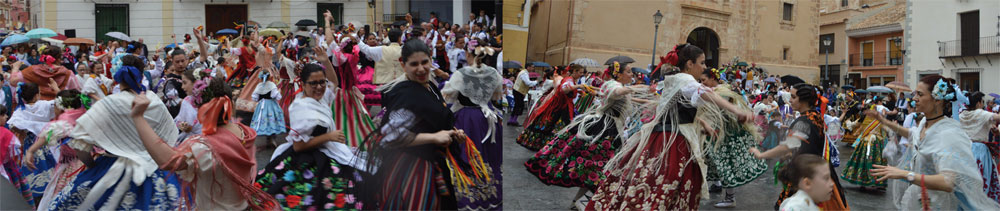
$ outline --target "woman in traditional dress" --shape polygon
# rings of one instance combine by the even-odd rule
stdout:
[[[28,68],[21,71],[12,73],[11,80],[15,84],[19,82],[27,82],[42,85],[38,87],[40,91],[39,100],[51,100],[55,98],[58,91],[68,89],[80,89],[80,83],[72,71],[60,65],[63,58],[61,48],[54,46],[49,46],[41,57],[43,62],[40,64],[33,65]],[[48,86],[52,80],[55,82],[55,88]]]
[[[681,72],[673,72],[658,85],[664,87],[657,103],[647,105],[656,107],[654,119],[643,126],[640,132],[630,137],[619,151],[605,166],[603,174],[608,176],[599,185],[587,208],[589,210],[612,210],[631,209],[654,210],[685,210],[698,208],[700,199],[708,197],[707,183],[705,183],[706,167],[701,132],[694,123],[697,108],[707,103],[713,103],[734,114],[742,121],[752,120],[752,113],[740,110],[696,81],[693,75],[700,75],[705,68],[705,54],[700,48],[689,44],[682,44],[677,46],[668,55],[667,62],[680,68]]]
[[[290,117],[291,131],[286,138],[288,142],[278,146],[265,168],[258,173],[256,181],[261,189],[274,196],[282,208],[295,210],[322,209],[354,210],[363,208],[364,203],[358,198],[356,188],[361,179],[364,160],[355,156],[356,149],[344,144],[345,136],[343,131],[338,128],[334,121],[331,106],[338,88],[335,83],[338,79],[324,49],[318,47],[313,49],[316,54],[316,59],[324,65],[306,64],[301,73],[303,91],[290,106]]]
[[[960,119],[963,131],[969,136],[972,141],[972,152],[975,157],[984,182],[984,190],[988,197],[996,201],[1000,201],[1000,179],[998,179],[998,171],[995,160],[986,144],[990,142],[989,137],[990,130],[1000,119],[1000,114],[992,113],[984,110],[984,94],[980,92],[975,92],[970,95],[969,100],[970,100],[966,110],[960,113]]]
[[[1000,210],[1000,206],[983,191],[984,185],[982,176],[974,163],[975,157],[972,151],[972,142],[969,137],[961,128],[961,122],[944,116],[951,115],[951,105],[961,92],[954,80],[937,75],[921,77],[914,91],[915,106],[911,106],[911,112],[922,112],[927,117],[922,119],[916,128],[904,128],[872,111],[867,112],[868,117],[877,119],[899,134],[908,134],[910,144],[904,152],[900,162],[897,166],[874,165],[873,175],[879,177],[880,182],[889,180],[888,194],[898,210]]]
[[[481,59],[493,53],[491,48],[478,46],[472,56],[471,64],[453,72],[441,91],[445,101],[451,105],[451,109],[455,114],[455,127],[464,131],[475,145],[466,147],[474,147],[480,151],[484,162],[488,164],[493,176],[489,183],[482,183],[470,188],[471,195],[459,196],[458,203],[458,210],[502,210],[502,181],[501,166],[503,159],[502,150],[502,127],[500,123],[501,114],[490,103],[502,97],[501,75],[493,68],[481,63]],[[470,156],[464,153],[459,156],[463,162],[470,162]]]
[[[264,136],[270,144],[272,137],[286,132],[285,123],[285,117],[281,108],[275,101],[281,100],[282,96],[274,83],[270,80],[269,73],[265,72],[259,74],[259,78],[264,82],[258,84],[253,91],[254,92],[253,99],[257,104],[250,126],[256,131],[258,136]]]
[[[855,149],[843,172],[842,179],[850,183],[861,186],[862,191],[867,187],[885,187],[886,183],[878,181],[871,173],[872,165],[886,165],[887,161],[882,155],[883,150],[890,135],[888,131],[884,131],[881,126],[882,122],[870,117],[871,123],[862,128],[861,134],[854,143]],[[889,111],[888,107],[883,106],[884,98],[876,96],[874,100],[873,105],[875,111],[882,115],[886,115]]]
[[[31,147],[37,140],[37,135],[42,134],[42,130],[56,115],[53,111],[55,106],[53,100],[39,100],[40,95],[38,86],[32,83],[23,83],[18,85],[18,89],[19,97],[22,101],[21,105],[16,109],[8,122],[7,122],[19,140],[23,140],[21,151],[22,159],[30,159],[33,161],[22,161],[19,171],[22,180],[21,184],[28,189],[31,194],[31,199],[29,203],[35,207],[43,195],[45,188],[51,179],[51,173],[57,161],[55,155],[49,150],[41,150],[31,156],[27,155]],[[32,162],[35,165],[27,165]]]
[[[202,130],[202,125],[198,120],[198,107],[194,106],[200,101],[197,96],[193,95],[194,91],[194,85],[198,78],[208,77],[209,74],[206,69],[199,68],[197,69],[184,71],[182,78],[182,88],[185,93],[193,93],[184,98],[180,105],[180,109],[174,121],[180,131],[178,141],[182,141],[193,135],[201,134]]]
[[[790,101],[786,104],[802,115],[795,120],[789,127],[787,137],[776,147],[761,153],[757,148],[751,148],[750,151],[757,159],[766,159],[780,157],[784,156],[790,153],[797,155],[802,154],[811,154],[823,157],[829,161],[829,145],[825,138],[824,119],[815,108],[819,103],[818,91],[812,86],[807,84],[799,84],[791,95]],[[843,189],[840,184],[833,165],[830,165],[831,176],[836,185],[833,198],[831,200],[821,203],[819,206],[826,210],[843,210],[849,208],[845,199]],[[783,190],[774,206],[777,209],[784,199],[795,193],[786,185]]]
[[[190,137],[177,147],[171,146],[154,131],[145,120],[143,114],[151,102],[143,95],[136,96],[133,101],[130,115],[145,148],[160,169],[176,172],[184,181],[183,194],[187,207],[202,210],[274,210],[277,206],[275,199],[270,195],[252,184],[256,168],[254,142],[256,134],[251,128],[232,120],[232,109],[231,90],[222,78],[204,77],[196,82],[200,86],[191,93],[203,99],[197,101],[202,103],[198,119],[205,124],[204,133]]]
[[[406,210],[419,210],[438,209],[451,210],[458,209],[454,188],[445,155],[452,140],[464,136],[463,131],[455,129],[455,117],[451,110],[447,108],[439,89],[429,81],[431,70],[431,51],[420,39],[410,39],[402,47],[401,60],[405,78],[391,82],[381,87],[383,105],[386,111],[375,139],[367,142],[370,151],[368,164],[371,170],[378,169],[373,178],[368,180],[365,190],[376,192],[365,196],[373,197],[372,201],[366,209]],[[381,162],[370,162],[377,159]]]
[[[586,87],[586,85],[576,84],[575,79],[583,74],[583,68],[568,70],[569,76],[563,78],[559,85],[555,87],[549,97],[535,108],[527,120],[528,124],[516,140],[517,143],[531,150],[536,151],[541,148],[555,137],[555,133],[564,128],[573,118],[575,114],[575,108],[573,104],[573,100],[580,91],[577,91]]]
[[[28,188],[24,184],[20,171],[22,159],[21,151],[22,147],[20,142],[16,135],[5,127],[0,127],[0,176],[9,181],[28,204],[32,204],[33,198]],[[8,119],[7,108],[0,106],[0,123],[6,123]]]
[[[89,71],[80,71],[83,80],[81,81],[83,85],[80,91],[95,101],[99,100],[111,94],[113,90],[114,81],[103,74],[104,71],[99,71],[104,69],[103,63],[95,62],[85,69]]]
[[[164,102],[171,115],[176,118],[180,112],[183,99],[188,95],[183,88],[183,81],[182,76],[185,70],[187,70],[188,62],[187,56],[183,50],[178,49],[170,52],[170,58],[172,61],[168,63],[167,69],[163,73],[163,79],[156,84],[162,84],[162,90],[154,90],[163,96]]]
[[[345,143],[351,147],[360,147],[365,137],[374,130],[375,126],[363,101],[365,96],[362,93],[360,85],[358,64],[361,58],[359,49],[357,46],[358,39],[350,35],[342,37],[340,42],[331,43],[331,48],[333,53],[331,62],[336,69],[338,88],[335,93],[337,99],[333,104],[334,120],[338,128],[345,131],[346,138]]]
[[[84,115],[77,119],[77,124],[70,136],[69,146],[78,151],[78,158],[88,167],[81,172],[56,195],[49,209],[66,209],[101,210],[116,209],[170,210],[179,208],[180,203],[179,182],[176,177],[157,169],[157,165],[144,147],[129,113],[134,97],[147,89],[141,85],[143,78],[142,70],[146,65],[138,57],[131,55],[122,56],[123,65],[116,71],[115,78],[123,92],[110,95],[94,104]],[[145,92],[146,97],[152,101],[149,107],[143,114],[144,118],[154,129],[155,133],[169,145],[174,146],[177,140],[178,130],[165,106],[156,95],[150,92]],[[96,159],[91,154],[97,147],[103,151],[96,151]]]
[[[627,86],[632,84],[632,73],[627,64],[623,65],[617,62],[608,69],[608,74],[614,79],[603,84],[599,92],[603,102],[601,106],[589,110],[574,120],[552,140],[524,164],[529,172],[547,185],[556,185],[566,187],[578,187],[579,191],[571,200],[571,207],[575,207],[575,202],[588,191],[595,191],[597,186],[605,176],[602,172],[605,163],[613,156],[622,143],[621,134],[626,123],[626,118],[631,115],[634,109],[639,107],[638,102],[647,102],[641,99],[632,97],[631,93],[638,91],[648,90],[648,86],[642,85]],[[582,69],[582,66],[573,64],[569,69]]]
[[[707,104],[699,108],[696,118],[704,120],[723,120],[719,122],[712,122],[708,124],[715,127],[708,128],[719,133],[708,139],[708,145],[706,152],[708,171],[706,179],[710,181],[718,181],[719,185],[726,190],[724,199],[713,206],[720,208],[730,208],[735,207],[735,188],[747,184],[765,173],[768,167],[763,160],[755,159],[748,149],[754,148],[760,136],[753,122],[740,123],[737,117],[727,113],[723,109],[711,104]],[[731,104],[744,111],[750,111],[751,109],[742,96],[731,90],[729,85],[720,80],[720,71],[713,69],[703,71],[703,84],[707,87],[714,88],[714,92]]]
[[[86,108],[91,101],[90,99],[76,90],[63,90],[58,93],[58,96],[54,102],[56,108],[55,113],[59,115],[52,121],[46,125],[42,132],[45,135],[38,138],[36,142],[29,148],[25,154],[25,164],[30,168],[34,168],[35,166],[33,157],[38,150],[52,150],[59,158],[52,175],[51,180],[45,189],[43,196],[38,204],[38,210],[47,210],[56,194],[63,189],[67,183],[71,182],[80,171],[84,168],[84,164],[76,158],[76,152],[66,144],[70,141],[69,134],[75,127],[76,120],[86,112]]]
[[[359,62],[361,66],[357,75],[357,86],[358,88],[364,96],[364,105],[370,109],[371,106],[380,105],[381,98],[380,93],[376,91],[376,87],[372,82],[372,78],[374,74],[374,70],[375,62],[366,56],[364,56],[362,52],[359,52]],[[373,33],[366,33],[362,35],[363,41],[369,46],[379,46],[376,37]],[[367,28],[364,32],[368,32]]]

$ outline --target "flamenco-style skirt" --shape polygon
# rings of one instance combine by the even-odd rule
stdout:
[[[613,120],[606,117],[586,130],[587,134],[592,136],[596,141],[587,140],[577,137],[577,128],[573,127],[565,133],[559,133],[556,138],[551,141],[524,164],[528,171],[542,182],[548,185],[556,185],[564,187],[581,187],[596,191],[597,185],[607,176],[602,173],[605,163],[613,157],[615,152],[620,146],[619,134],[616,128],[609,128],[602,134],[598,134],[606,122]]]
[[[603,172],[608,177],[601,182],[587,207],[587,210],[698,210],[703,181],[699,164],[692,159],[693,155],[686,140],[682,135],[678,134],[672,144],[667,146],[667,141],[673,132],[655,132],[650,135],[649,143],[635,151],[622,151],[623,161],[638,159],[643,163],[630,168],[615,169]],[[664,150],[669,150],[664,160],[659,163],[652,163],[654,157],[660,154]]]
[[[595,97],[594,95],[587,93],[583,93],[585,94],[581,94],[574,105],[575,109],[575,114],[582,114],[592,107],[594,107]]]
[[[358,89],[361,91],[364,96],[364,105],[369,106],[376,106],[381,105],[381,94],[375,90],[377,86],[373,84],[374,67],[368,66],[363,66],[359,70],[357,85]]]
[[[521,134],[517,137],[516,142],[530,150],[537,151],[554,138],[555,133],[570,123],[573,110],[560,108],[556,106],[551,106],[557,110],[550,112],[551,115],[540,115],[533,121],[525,127]]]
[[[280,134],[286,132],[284,113],[279,105],[272,99],[261,99],[258,103],[252,118],[250,127],[254,129],[259,136],[268,136]]]
[[[1000,180],[998,180],[996,163],[989,150],[986,144],[979,142],[972,142],[972,151],[977,163],[984,182],[984,190],[988,197],[996,201],[1000,202]]]
[[[48,210],[97,210],[107,203],[118,201],[118,205],[113,208],[119,210],[177,210],[182,203],[180,195],[180,182],[177,176],[167,171],[157,170],[140,185],[136,185],[130,178],[126,178],[114,181],[98,199],[91,204],[84,204],[87,196],[94,187],[100,186],[99,182],[108,172],[117,159],[125,159],[112,156],[100,156],[95,161],[95,166],[84,170],[78,173],[73,181],[68,183],[58,192]],[[124,194],[113,198],[115,190],[121,188],[128,189]]]
[[[36,151],[34,158],[35,169],[31,169],[27,166],[24,165],[20,166],[19,172],[21,173],[22,184],[29,192],[34,202],[39,202],[43,195],[46,187],[53,176],[54,167],[57,165],[57,161],[51,151],[46,146]],[[24,142],[21,154],[23,156],[27,154],[27,150],[36,140],[36,135],[30,132],[29,131],[27,137]],[[32,203],[32,205],[37,207],[37,203]]]
[[[707,149],[707,157],[709,158],[706,162],[708,169],[707,180],[716,181],[721,181],[722,188],[734,188],[749,183],[765,173],[768,167],[764,160],[754,158],[748,150],[756,144],[753,137],[747,130],[741,129],[731,130],[729,135],[725,137],[724,141],[718,144],[718,149]]]
[[[448,168],[424,157],[420,157],[410,152],[401,152],[397,154],[385,156],[375,177],[381,180],[375,188],[379,193],[375,195],[380,204],[365,210],[456,210],[457,202],[448,174]],[[441,158],[440,162],[445,161]]]
[[[282,79],[277,86],[281,93],[281,96],[286,96],[278,101],[278,103],[282,110],[285,120],[289,119],[289,113],[288,109],[290,105],[294,99],[296,95],[294,84],[290,82],[286,79]],[[290,122],[285,122],[285,127],[290,129]]]
[[[886,140],[881,135],[871,134],[857,141],[858,146],[854,150],[851,157],[843,171],[844,174],[842,178],[846,181],[850,183],[862,186],[887,187],[886,183],[877,181],[878,177],[872,175],[871,170],[875,168],[871,165],[886,165],[887,161],[882,155]]]
[[[471,196],[458,196],[458,208],[461,210],[502,210],[502,180],[501,165],[503,160],[502,135],[502,131],[501,120],[494,125],[495,130],[491,135],[493,140],[487,140],[485,144],[483,141],[489,129],[489,124],[484,115],[479,107],[465,107],[455,113],[456,119],[455,125],[457,129],[462,129],[475,145],[484,161],[492,171],[492,178],[489,185],[470,187]],[[463,153],[457,156],[466,163],[469,163],[468,155]],[[452,151],[453,154],[461,151]]]
[[[275,158],[263,169],[257,174],[255,186],[275,197],[283,210],[362,210],[363,204],[356,195],[355,186],[362,178],[361,172],[349,166],[340,164],[316,148],[303,151],[287,150]]]

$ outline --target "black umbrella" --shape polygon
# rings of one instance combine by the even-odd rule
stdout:
[[[635,60],[627,56],[617,56],[609,59],[603,64],[606,65],[611,65],[616,61],[622,64],[635,62]]]
[[[805,81],[798,77],[790,75],[786,75],[781,77],[781,82],[790,85],[788,86],[793,86],[798,84],[805,83]]]
[[[847,89],[852,90],[856,88],[852,85],[845,85],[840,87],[843,89]]]
[[[309,19],[304,19],[300,20],[294,25],[299,26],[315,26],[318,24],[314,21]]]
[[[521,65],[516,62],[512,61],[506,61],[502,63],[502,68],[505,69],[521,69],[522,67]]]

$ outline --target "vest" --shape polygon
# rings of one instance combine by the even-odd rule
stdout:
[[[528,93],[529,88],[525,82],[519,77],[521,73],[522,74],[527,72],[527,71],[522,69],[515,77],[517,77],[514,85],[514,89],[518,92],[524,94]]]
[[[380,61],[376,61],[375,66],[375,72],[372,80],[374,84],[381,85],[390,82],[403,74],[403,69],[401,64],[399,61],[401,54],[401,46],[397,43],[391,43],[390,45],[381,47],[382,57]]]

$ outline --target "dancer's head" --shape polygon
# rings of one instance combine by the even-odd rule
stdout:
[[[687,73],[693,76],[700,75],[705,68],[706,70],[705,61],[705,55],[703,50],[696,46],[689,44],[679,44],[667,55],[667,61],[677,67],[683,72]]]
[[[28,82],[23,82],[25,83],[20,83],[18,86],[18,95],[21,99],[23,101],[27,103],[33,103],[38,99],[39,95],[39,89],[37,85],[37,84],[32,83]]]
[[[914,90],[915,112],[923,112],[929,118],[934,118],[941,115],[951,116],[951,102],[955,100],[957,94],[953,85],[955,81],[953,79],[945,78],[943,76],[934,74],[922,77]]]
[[[566,67],[569,69],[569,73],[572,78],[577,78],[581,77],[584,73],[584,67],[580,65],[576,64],[572,64]],[[624,71],[627,72],[629,71]]]
[[[303,78],[302,83],[303,91],[306,97],[311,97],[318,100],[321,99],[323,95],[326,91],[326,86],[328,81],[325,75],[323,67],[319,65],[310,63],[311,64],[305,64],[300,74]]]
[[[816,107],[819,103],[819,98],[818,94],[816,90],[812,85],[804,84],[800,84],[795,86],[795,91],[791,92],[791,98],[789,103],[794,110],[804,113]]]
[[[826,160],[816,155],[808,154],[802,154],[795,157],[780,169],[777,176],[780,181],[791,186],[792,190],[803,191],[809,195],[816,202],[823,202],[829,200],[833,194],[835,184],[832,179],[829,164]]]
[[[969,102],[970,103],[966,105],[968,110],[972,111],[970,110],[982,109],[986,105],[984,100],[985,94],[977,91],[978,92],[970,93],[968,96]]]
[[[407,79],[414,82],[425,83],[429,81],[431,72],[433,68],[431,64],[431,51],[424,42],[418,39],[407,40],[402,49],[400,60]]]
[[[613,79],[618,80],[624,80],[628,79],[630,82],[633,75],[629,62],[623,64],[618,62],[614,62],[608,67],[606,75]]]

